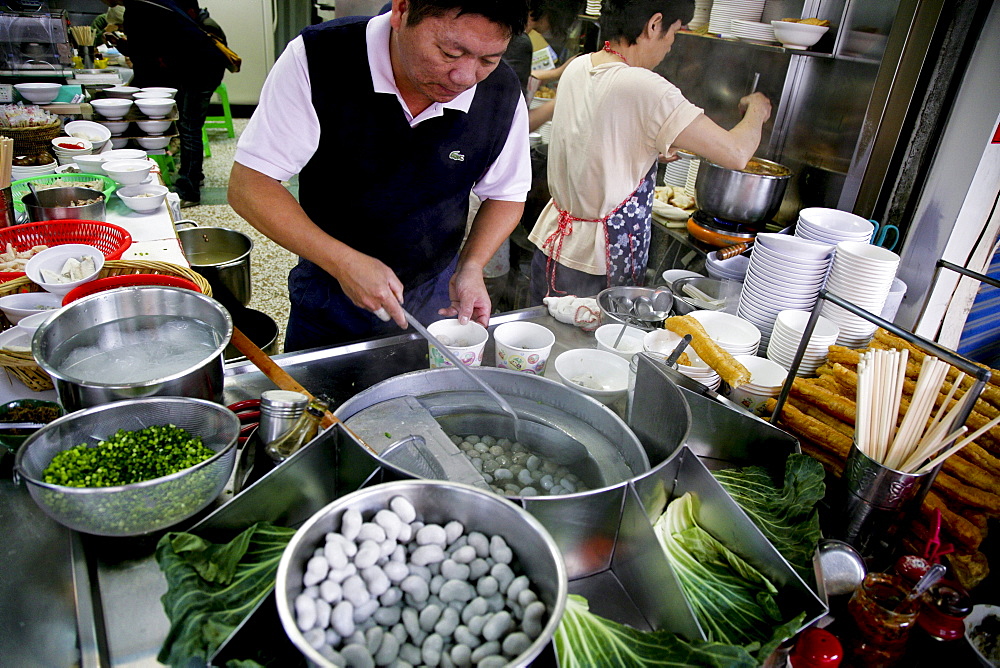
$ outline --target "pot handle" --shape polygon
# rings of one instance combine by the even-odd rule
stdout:
[[[181,230],[186,228],[181,226],[199,227],[198,223],[194,221],[189,219],[174,221],[174,227],[177,232]]]

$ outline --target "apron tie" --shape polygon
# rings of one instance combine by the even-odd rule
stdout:
[[[556,290],[555,283],[556,265],[559,259],[564,239],[573,232],[573,221],[582,222],[604,223],[607,219],[584,219],[573,216],[568,212],[560,208],[553,199],[553,205],[558,213],[556,230],[546,238],[542,245],[542,250],[546,252],[547,257],[546,264],[546,274],[548,278],[549,290],[552,294],[566,294],[565,291]]]

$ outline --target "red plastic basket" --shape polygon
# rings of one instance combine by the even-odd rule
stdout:
[[[65,306],[77,300],[95,293],[118,288],[141,286],[162,286],[184,288],[198,292],[202,292],[200,288],[192,281],[179,277],[157,274],[132,274],[99,278],[79,286],[67,293],[63,299],[62,305]]]
[[[54,246],[73,243],[90,245],[99,249],[105,256],[106,260],[118,260],[133,241],[128,231],[119,226],[101,221],[66,219],[29,223],[0,229],[0,251],[5,251],[8,243],[17,251],[24,251],[38,245]],[[7,281],[24,276],[24,272],[0,272],[0,282]]]

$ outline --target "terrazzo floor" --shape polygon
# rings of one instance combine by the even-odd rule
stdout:
[[[183,218],[197,222],[201,226],[210,226],[236,230],[248,235],[254,244],[251,254],[251,275],[252,297],[248,307],[266,313],[279,325],[278,351],[283,349],[284,331],[289,312],[287,277],[289,271],[297,261],[297,257],[257,231],[244,220],[227,204],[226,193],[237,142],[240,133],[246,126],[248,119],[234,119],[236,138],[227,138],[225,132],[209,132],[212,156],[204,161],[205,182],[202,188],[201,205],[181,210]],[[295,193],[296,185],[294,181],[288,186]]]

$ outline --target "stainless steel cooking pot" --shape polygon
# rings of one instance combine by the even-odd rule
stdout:
[[[178,230],[178,234],[184,253],[192,268],[208,280],[215,295],[225,304],[229,295],[244,306],[250,302],[251,295],[250,255],[254,244],[248,236],[239,231],[216,227],[200,227],[193,221],[179,221],[176,225],[187,224],[196,226]]]
[[[156,286],[142,286],[101,292],[71,303],[39,327],[32,340],[32,353],[40,367],[51,376],[60,402],[68,412],[113,401],[154,396],[182,396],[222,402],[224,381],[223,352],[232,337],[233,325],[229,313],[214,299],[187,289]],[[128,376],[142,380],[119,380]]]
[[[106,221],[106,204],[103,192],[89,188],[68,186],[37,190],[37,195],[28,192],[20,199],[25,207],[30,222],[37,222],[51,220],[76,219]],[[83,205],[72,205],[73,202],[89,201],[95,199],[99,201]]]
[[[767,173],[753,173],[725,168],[702,158],[695,185],[696,200],[699,209],[718,218],[737,223],[755,223],[771,220],[779,209],[792,171],[778,163],[754,158]]]

